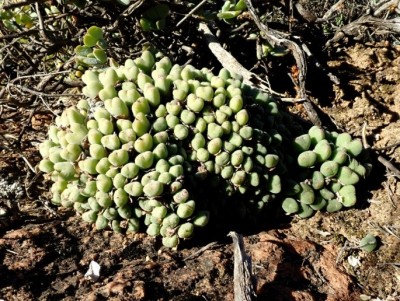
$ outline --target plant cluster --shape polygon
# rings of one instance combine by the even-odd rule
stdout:
[[[169,7],[167,4],[163,3],[158,3],[160,4],[155,4],[151,7],[146,10],[142,15],[140,19],[140,24],[142,28],[144,31],[148,31],[161,30],[165,28],[166,19],[169,13]]]
[[[217,15],[218,18],[223,20],[228,23],[241,14],[246,8],[246,4],[244,0],[238,0],[240,1],[232,0],[226,0]]]
[[[102,29],[96,26],[91,26],[87,31],[83,38],[83,45],[78,45],[75,49],[75,58],[77,65],[83,68],[92,67],[104,67],[107,62],[107,55],[105,51],[107,48],[107,44],[103,37],[103,33]]]
[[[297,180],[293,181],[286,193],[289,196],[283,200],[282,207],[289,214],[297,213],[301,217],[309,217],[317,210],[325,209],[329,212],[335,212],[340,210],[344,207],[353,207],[356,203],[356,190],[354,185],[358,183],[361,178],[365,178],[368,172],[368,165],[360,163],[359,160],[364,161],[363,157],[365,154],[362,143],[360,139],[354,139],[347,133],[328,132],[317,126],[312,126],[307,133],[295,138],[292,147],[297,158]]]
[[[110,67],[86,70],[82,77],[84,98],[75,106],[67,108],[48,130],[49,139],[40,144],[39,150],[42,157],[39,167],[53,182],[51,189],[54,204],[75,208],[85,221],[94,223],[97,229],[111,228],[115,231],[139,231],[145,227],[149,235],[162,237],[163,245],[176,248],[180,240],[192,237],[196,229],[205,227],[211,218],[224,219],[225,214],[257,220],[259,213],[267,211],[269,203],[280,201],[287,214],[297,213],[301,217],[311,216],[314,211],[324,209],[331,212],[356,205],[355,184],[366,175],[367,170],[357,159],[363,152],[362,143],[345,133],[340,134],[313,127],[307,133],[295,138],[288,129],[287,121],[275,102],[266,94],[243,84],[240,78],[223,69],[216,75],[207,69],[199,70],[190,65],[173,65],[168,57],[156,57],[147,49],[137,59],[127,59],[122,66],[112,62]],[[84,41],[89,50],[103,37],[97,29],[90,29]]]

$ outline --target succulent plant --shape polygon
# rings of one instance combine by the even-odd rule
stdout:
[[[107,59],[107,55],[105,51],[107,47],[107,45],[103,37],[103,33],[102,29],[96,26],[91,26],[87,31],[83,38],[84,45],[78,45],[75,49],[75,57],[76,61],[79,66],[88,67],[101,67],[106,65]],[[84,93],[91,93],[92,96],[98,92],[103,89],[103,83],[100,81],[98,81],[98,74],[95,72],[85,72],[85,76],[81,78],[88,87],[84,89]]]
[[[324,210],[331,212],[335,212],[340,210],[344,207],[353,207],[357,201],[356,184],[368,174],[369,168],[367,164],[361,163],[363,159],[359,159],[364,150],[360,139],[352,139],[348,133],[343,133],[329,132],[317,126],[312,126],[307,133],[301,135],[294,139],[292,146],[292,156],[297,157],[297,177],[293,176],[290,182],[289,196],[300,203],[310,206],[301,208],[291,213],[297,213],[301,217],[306,217],[310,212],[309,208],[315,211]],[[285,207],[292,203],[286,200]],[[291,211],[285,210],[287,213]]]
[[[230,20],[237,17],[239,15],[246,9],[246,5],[245,1],[241,0],[238,1],[234,0],[226,0],[223,5],[220,11],[217,15],[217,17],[224,20],[224,21],[229,23]]]
[[[169,8],[167,4],[161,3],[160,4],[156,4],[147,9],[143,14],[141,19],[140,20],[140,24],[143,30],[146,31],[160,30],[164,29],[165,25],[166,19],[169,13]],[[126,1],[128,0],[123,0]]]
[[[110,228],[116,231],[136,232],[145,229],[148,235],[161,238],[165,247],[176,247],[181,240],[189,239],[210,222],[228,219],[230,215],[222,212],[232,212],[232,216],[255,220],[259,212],[267,210],[269,202],[281,201],[283,210],[288,214],[296,214],[305,219],[318,210],[336,211],[344,207],[354,206],[356,202],[355,184],[367,174],[367,169],[358,157],[363,151],[359,141],[338,133],[336,138],[320,127],[312,127],[308,132],[296,138],[287,130],[285,118],[274,101],[266,94],[243,84],[239,77],[223,69],[216,75],[206,69],[199,70],[189,65],[182,67],[174,64],[166,57],[156,57],[146,49],[139,58],[126,60],[122,66],[112,62],[110,67],[87,70],[82,77],[84,98],[75,106],[66,109],[49,128],[49,138],[38,146],[42,158],[39,167],[54,183],[51,188],[54,204],[74,208],[86,222],[94,224],[96,229]],[[90,48],[103,38],[99,29],[91,28],[83,41]]]
[[[363,251],[370,252],[374,251],[377,248],[378,244],[377,238],[371,234],[368,234],[360,240],[359,244],[359,248],[363,250]]]

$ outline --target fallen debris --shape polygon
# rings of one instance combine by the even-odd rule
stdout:
[[[234,252],[234,289],[235,301],[249,301],[253,300],[256,295],[254,290],[255,280],[252,274],[252,269],[251,256],[247,255],[244,249],[243,236],[235,232],[230,232],[228,235],[233,238]]]
[[[85,275],[84,275],[86,279],[90,280],[94,282],[96,282],[100,276],[100,271],[101,267],[100,266],[97,262],[93,261],[91,261],[89,265],[89,268]]]

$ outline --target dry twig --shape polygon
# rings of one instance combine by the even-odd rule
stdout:
[[[339,85],[340,83],[340,81],[338,77],[333,74],[323,66],[321,64],[314,56],[311,52],[306,44],[302,44],[302,49],[313,62],[315,66],[323,71],[329,78],[334,84]]]
[[[367,124],[365,121],[362,128],[362,140],[363,146],[365,149],[369,149],[370,147],[369,143],[368,143],[366,135]]]
[[[199,4],[194,7],[189,13],[176,24],[176,27],[178,27],[187,19],[194,13],[202,6],[208,1],[206,0],[202,0]]]
[[[120,21],[128,16],[138,9],[144,2],[144,0],[139,0],[130,4],[119,16],[113,24],[109,30],[110,31],[112,31],[118,28]]]
[[[23,6],[29,5],[35,3],[41,2],[45,2],[48,0],[29,0],[25,1],[16,1],[12,3],[4,5],[0,8],[6,10]]]
[[[41,92],[33,90],[29,88],[19,85],[9,83],[9,87],[15,87],[20,93],[25,92],[35,95],[39,96],[48,97],[56,97],[75,96],[81,96],[83,95],[78,93],[74,94],[69,93],[61,94],[56,94],[58,93],[50,94]]]
[[[49,41],[49,39],[46,32],[44,25],[43,19],[40,11],[39,4],[37,1],[35,4],[35,8],[38,20],[40,32],[43,39],[47,41]]]
[[[375,28],[374,34],[386,34],[389,32],[400,33],[400,17],[395,18],[386,20],[367,15],[364,15],[358,19],[338,29],[334,36],[325,44],[327,48],[333,43],[338,42],[346,36],[358,36],[369,27]]]
[[[291,51],[294,58],[296,62],[297,67],[299,71],[298,82],[299,93],[299,97],[306,100],[303,105],[312,123],[316,125],[320,125],[322,124],[312,104],[308,98],[306,93],[305,84],[307,69],[304,51],[302,49],[298,44],[288,39],[288,35],[273,29],[268,28],[268,26],[260,21],[250,0],[245,0],[248,9],[252,17],[260,31],[262,37],[269,43],[274,46],[286,47]]]
[[[398,142],[382,147],[378,148],[374,148],[374,150],[379,151],[385,150],[398,147],[399,145],[400,147],[400,142]]]
[[[393,173],[393,175],[399,179],[400,179],[400,170],[395,167],[391,162],[387,160],[383,157],[382,156],[378,156],[378,161],[380,162]]]
[[[209,28],[205,23],[199,23],[199,30],[203,32],[208,42],[208,45],[211,51],[221,64],[222,66],[232,73],[235,73],[243,77],[243,82],[248,85],[254,86],[254,79],[260,80],[259,86],[263,89],[270,90],[268,83],[264,81],[256,75],[248,70],[244,67],[229,53],[220,45],[217,38],[213,34]]]
[[[196,252],[190,255],[183,259],[183,261],[191,260],[192,259],[198,256],[205,251],[209,249],[210,249],[216,245],[217,245],[217,242],[212,242],[210,243],[196,251]]]
[[[385,234],[391,235],[395,237],[400,240],[400,236],[396,233],[395,234],[392,226],[383,225],[383,226],[376,222],[372,222],[372,220],[369,224],[374,230],[378,230],[384,233]]]
[[[394,208],[398,208],[397,207],[395,203],[393,197],[394,199],[394,195],[391,189],[390,190],[390,186],[386,183],[383,183],[383,185],[387,194],[388,198],[389,199],[391,203]]]
[[[339,0],[338,2],[331,6],[329,10],[325,13],[321,19],[318,18],[316,21],[325,21],[329,19],[333,14],[335,12],[341,8],[341,7],[345,2],[345,0]]]
[[[228,235],[233,238],[234,250],[234,295],[235,301],[249,301],[253,300],[256,296],[253,285],[255,281],[252,274],[252,268],[251,257],[245,253],[243,239],[241,235],[235,232],[230,232]]]
[[[377,5],[379,6],[377,7],[373,7],[374,9],[373,16],[379,16],[383,11],[387,11],[391,9],[393,7],[398,8],[400,4],[400,1],[398,0],[389,0],[391,1],[383,2],[383,1]]]

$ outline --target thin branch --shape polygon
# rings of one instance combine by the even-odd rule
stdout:
[[[118,17],[109,30],[112,31],[118,28],[119,22],[123,19],[127,17],[131,14],[137,9],[144,3],[144,0],[138,0],[138,1],[131,3]]]
[[[144,0],[138,0],[134,2],[133,2],[129,5],[127,9],[126,9],[122,12],[121,16],[126,17],[133,13],[136,10],[146,1]]]
[[[11,39],[18,38],[28,35],[35,34],[39,32],[39,30],[35,29],[31,29],[17,33],[6,35],[4,35],[0,36],[0,41],[5,40]]]
[[[2,142],[5,142],[1,144],[0,143],[0,147],[10,152],[17,153],[24,161],[28,167],[32,172],[36,174],[36,172],[34,168],[27,158],[24,156],[20,148],[18,147],[12,147],[12,142],[11,144],[8,140],[8,138],[12,138],[14,140],[18,140],[18,138],[7,134],[0,134],[1,139],[2,137]]]
[[[369,149],[370,147],[370,146],[367,140],[367,133],[366,135],[367,124],[365,121],[362,128],[362,140],[363,146],[365,149]]]
[[[386,191],[388,198],[389,199],[391,203],[394,208],[397,208],[396,203],[394,201],[394,195],[389,186],[387,183],[383,183],[383,185]]]
[[[22,91],[27,92],[34,95],[46,97],[55,97],[74,96],[81,96],[83,95],[78,93],[74,94],[68,93],[63,94],[59,94],[55,93],[56,94],[50,94],[37,91],[24,87],[20,85],[12,84],[10,82],[9,86],[14,87],[19,90]]]
[[[50,106],[44,99],[42,96],[38,96],[38,97],[47,109],[55,116],[59,116]]]
[[[29,114],[28,119],[27,117],[27,122],[24,122],[24,124],[18,135],[17,141],[18,140],[21,144],[22,139],[22,135],[23,136],[25,132],[27,127],[29,126],[32,119],[34,112],[35,114],[36,109],[34,107]]]
[[[294,19],[294,11],[293,0],[290,0],[289,5],[289,11],[290,19],[288,23],[289,26],[288,31],[290,33],[292,33],[292,21],[290,21]]]
[[[400,5],[399,0],[392,0],[385,3],[384,3],[375,9],[373,13],[373,16],[379,16],[383,11],[388,10],[392,7],[398,7]]]
[[[29,75],[19,76],[9,82],[13,83],[19,80],[29,78],[39,77],[52,76],[54,77],[54,75],[65,74],[71,73],[71,70],[65,70],[61,71],[57,71],[48,73],[41,73],[33,74]]]
[[[306,44],[302,44],[302,48],[303,50],[307,55],[314,63],[316,67],[320,69],[325,73],[326,73],[329,78],[334,84],[338,85],[340,84],[340,80],[333,74],[329,71],[323,66],[321,64],[315,57],[311,52]]]
[[[373,230],[379,230],[384,233],[387,234],[391,235],[395,237],[400,240],[400,237],[395,233],[394,233],[392,229],[391,229],[386,225],[380,225],[379,223],[375,222],[369,222],[369,225],[375,229]]]
[[[381,266],[384,265],[391,265],[395,267],[400,267],[400,262],[384,262],[380,263],[378,263],[376,264]]]
[[[194,13],[202,6],[208,1],[206,0],[201,1],[198,5],[197,5],[182,19],[176,24],[176,27],[178,27],[187,19]]]
[[[314,13],[306,9],[301,2],[297,2],[295,5],[295,7],[297,11],[303,19],[310,23],[314,22],[318,19],[317,18],[314,14]]]
[[[335,261],[335,263],[337,266],[340,261],[345,251],[349,249],[348,244],[349,244],[348,240],[345,240],[345,242],[343,246],[339,251]]]
[[[317,22],[321,21],[325,21],[329,19],[332,15],[335,12],[341,8],[340,6],[342,6],[345,1],[346,0],[340,0],[332,6],[330,8],[323,16],[320,20],[320,18],[317,18]]]
[[[212,242],[203,247],[198,250],[192,254],[183,259],[183,261],[191,260],[192,259],[196,257],[205,251],[215,246],[216,244],[217,246],[217,242]]]
[[[21,153],[20,155],[21,157],[27,165],[31,171],[35,174],[36,174],[36,172],[34,168],[25,156]]]
[[[5,5],[4,5],[0,8],[6,10],[23,6],[29,5],[35,3],[41,2],[45,2],[49,0],[28,0],[26,1],[16,2]]]
[[[395,237],[399,240],[400,240],[400,236],[393,232],[395,231],[391,230],[393,229],[393,227],[389,228],[389,227],[385,225],[381,227],[389,234]]]
[[[31,68],[37,67],[35,66],[37,65],[36,63],[33,59],[25,50],[25,48],[22,48],[20,44],[18,43],[14,44],[13,43],[12,48],[13,48],[22,55],[31,66]]]
[[[383,157],[382,156],[378,156],[378,161],[380,162],[387,168],[399,179],[400,179],[400,170],[395,167],[391,162],[387,160]]]
[[[400,33],[400,19],[399,17],[391,19],[386,20],[367,15],[364,15],[358,19],[338,29],[334,36],[326,42],[325,46],[328,47],[333,43],[336,43],[347,35],[353,35],[358,34],[362,31],[363,27],[372,27],[376,29],[380,28],[384,29],[382,31],[377,33],[387,33],[389,32]]]
[[[38,2],[35,2],[35,8],[38,20],[38,21],[40,32],[44,40],[50,41],[46,33],[42,16],[40,11],[39,4]]]
[[[385,150],[398,147],[399,145],[400,147],[400,142],[396,142],[396,143],[391,144],[384,147],[376,148],[374,148],[374,150],[379,151]]]

